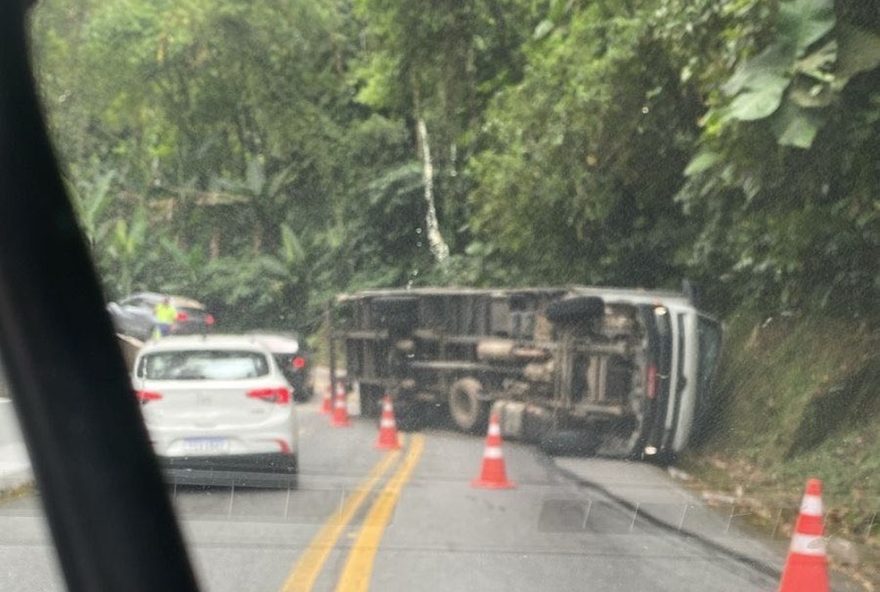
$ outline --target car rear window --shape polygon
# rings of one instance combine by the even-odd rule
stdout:
[[[177,313],[184,313],[190,318],[202,318],[206,314],[204,310],[196,308],[186,307],[176,307]]]
[[[182,350],[158,352],[145,355],[138,366],[138,376],[153,380],[240,380],[264,376],[269,373],[269,364],[265,355],[260,352],[220,350]]]

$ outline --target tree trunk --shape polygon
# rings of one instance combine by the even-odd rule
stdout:
[[[421,115],[417,113],[417,133],[422,155],[424,192],[426,204],[426,214],[425,219],[427,239],[432,253],[438,263],[443,267],[447,264],[449,255],[449,248],[440,231],[433,191],[433,185],[434,173],[426,124]]]
[[[254,255],[258,256],[262,254],[263,238],[263,229],[262,224],[258,223],[254,225],[252,239],[252,248]]]
[[[219,228],[215,227],[212,231],[209,248],[210,256],[210,260],[217,260],[220,255],[220,232]]]

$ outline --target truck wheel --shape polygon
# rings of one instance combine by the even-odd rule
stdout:
[[[425,416],[426,406],[422,403],[413,401],[408,403],[402,403],[395,406],[395,416],[397,427],[400,431],[416,431],[422,429],[425,423]]]
[[[478,432],[484,429],[487,423],[490,403],[480,399],[481,387],[480,382],[472,378],[466,378],[456,381],[452,386],[449,396],[449,408],[450,414],[456,426],[464,432]]]
[[[555,323],[576,321],[588,318],[593,318],[604,314],[604,302],[601,298],[590,296],[577,296],[553,302],[547,306],[545,314],[550,321]]]
[[[594,435],[574,430],[555,430],[544,435],[540,440],[540,447],[542,451],[551,456],[591,456],[595,453],[599,445],[598,439]]]
[[[548,414],[544,416],[527,411],[523,417],[523,439],[528,442],[536,443],[540,443],[545,436],[552,430],[552,417]]]

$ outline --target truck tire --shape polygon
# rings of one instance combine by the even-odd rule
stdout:
[[[545,436],[552,431],[552,415],[549,413],[539,413],[529,409],[528,408],[523,418],[523,440],[534,443],[540,443]]]
[[[401,401],[395,405],[395,416],[397,428],[401,431],[407,432],[421,430],[425,423],[426,404],[414,401],[407,402]]]
[[[382,400],[382,394],[380,390],[373,386],[360,385],[361,409],[361,413],[364,417],[375,418],[379,418],[381,414]]]
[[[461,430],[466,432],[475,433],[485,429],[487,423],[490,404],[486,401],[481,400],[480,395],[482,388],[478,380],[471,378],[465,378],[457,381],[452,385],[449,395],[449,411],[455,425]]]
[[[568,322],[588,318],[593,318],[604,314],[604,302],[601,298],[592,296],[575,296],[550,303],[547,307],[545,314],[548,320],[555,323]]]
[[[540,439],[540,447],[543,452],[552,456],[589,456],[594,455],[599,445],[599,440],[594,435],[575,430],[555,430],[547,433]]]

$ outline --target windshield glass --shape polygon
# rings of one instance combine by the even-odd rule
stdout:
[[[219,351],[196,350],[192,351],[166,351],[148,354],[141,359],[138,376],[150,380],[239,380],[255,378],[268,374],[269,366],[265,355],[255,352],[217,350]]]
[[[730,592],[880,589],[880,1],[855,0],[13,0],[31,6],[27,24],[33,74],[63,184],[100,284],[120,357],[99,362],[127,371],[124,397],[146,453],[152,451],[203,587],[211,591],[605,590]],[[24,488],[0,497],[0,589],[59,590],[64,586],[51,564],[51,538],[36,515],[44,493],[29,474]],[[66,335],[87,316],[46,309],[35,296],[21,323],[43,321]],[[33,376],[60,377],[68,352],[56,347],[48,367],[6,367],[18,385],[40,384]],[[75,241],[75,227],[36,207],[34,196],[9,191],[1,196]],[[26,159],[26,139],[0,121],[0,158]],[[6,444],[13,460],[27,456],[23,436],[0,423],[0,483]],[[119,425],[83,425],[67,413],[72,434],[104,434],[128,442]],[[66,274],[59,289],[76,308],[88,280]],[[93,409],[70,390],[52,388],[52,402]],[[30,268],[20,261],[34,250],[0,254],[0,270]],[[17,87],[0,79],[0,107],[18,98]],[[90,458],[45,464],[87,472]],[[0,328],[7,339],[41,333]],[[50,253],[50,260],[62,266],[70,253]]]
[[[699,348],[699,357],[697,378],[698,382],[697,387],[698,395],[702,401],[711,397],[712,380],[716,372],[722,345],[722,335],[721,328],[715,320],[700,316],[697,327]]]

